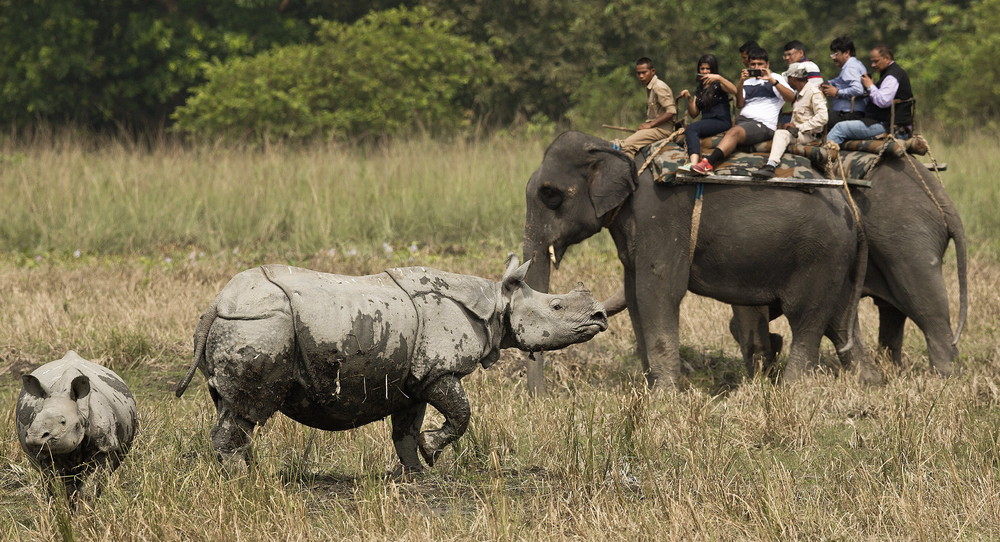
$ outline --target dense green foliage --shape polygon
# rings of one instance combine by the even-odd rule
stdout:
[[[889,43],[914,80],[922,118],[972,126],[995,121],[999,114],[1000,84],[991,54],[1000,41],[1000,0],[910,0],[890,3],[764,0],[747,4],[713,0],[650,0],[640,3],[623,0],[521,0],[514,2],[431,0],[357,2],[308,0],[37,0],[29,2],[0,1],[0,122],[75,121],[91,126],[160,126],[197,90],[181,119],[198,130],[227,122],[239,134],[269,131],[297,135],[346,130],[358,135],[394,130],[417,119],[392,118],[398,111],[381,109],[385,101],[368,90],[374,79],[361,74],[378,66],[412,83],[434,78],[423,90],[431,95],[414,99],[426,121],[441,121],[442,111],[467,110],[476,126],[572,121],[583,130],[620,118],[625,111],[641,115],[641,90],[631,76],[631,63],[641,55],[654,58],[659,74],[677,91],[691,85],[694,62],[705,51],[718,54],[724,75],[737,70],[736,48],[750,38],[767,47],[775,69],[784,69],[780,48],[792,38],[805,42],[812,57],[829,77],[837,72],[826,53],[832,37],[853,35],[862,60],[875,42]],[[469,71],[455,70],[454,60],[468,54],[470,41],[484,48],[501,69],[478,70],[488,63],[476,61],[477,84],[457,90],[454,79],[470,78]],[[379,14],[353,27],[360,18],[398,6],[427,8],[421,23]],[[333,55],[321,53],[336,41],[346,48]],[[258,94],[251,83],[263,78],[265,92]],[[460,52],[451,52],[449,44],[460,44]],[[334,68],[348,72],[332,78]]]
[[[329,22],[320,25],[317,44],[282,46],[249,59],[240,59],[208,69],[208,82],[194,89],[193,97],[174,114],[179,130],[205,136],[276,136],[285,138],[362,136],[395,133],[417,125],[433,130],[453,129],[472,114],[468,113],[475,95],[475,85],[490,75],[495,65],[485,48],[448,32],[454,23],[439,18],[423,7],[413,10],[393,9],[370,14],[351,25]]]

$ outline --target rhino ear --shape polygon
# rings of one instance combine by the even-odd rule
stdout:
[[[30,395],[42,399],[46,399],[49,395],[40,382],[36,377],[30,374],[22,375],[22,382],[24,391]]]
[[[90,393],[91,389],[90,381],[88,377],[84,375],[79,375],[72,380],[70,387],[70,399],[76,401],[86,396]]]
[[[507,267],[502,279],[503,289],[504,294],[508,294],[521,286],[531,263],[530,259],[520,266],[519,261],[514,253],[510,253],[507,260]]]
[[[636,169],[634,161],[622,152],[613,149],[594,146],[586,148],[594,160],[591,165],[590,178],[590,197],[598,218],[603,216],[617,207],[630,195],[635,191],[637,185],[636,174]]]

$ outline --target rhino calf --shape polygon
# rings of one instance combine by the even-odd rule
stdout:
[[[97,469],[113,470],[117,468],[131,445],[137,428],[135,400],[125,382],[113,371],[83,358],[73,351],[68,351],[63,358],[46,364],[22,378],[23,384],[16,410],[16,430],[21,447],[38,469],[52,477],[51,482],[62,480],[68,497],[76,497],[86,476]]]
[[[219,415],[211,434],[212,445],[222,463],[241,470],[246,468],[246,452],[253,429],[278,411],[305,425],[326,430],[346,430],[391,416],[393,442],[402,470],[420,471],[423,467],[417,452],[432,466],[443,448],[466,432],[471,410],[460,380],[479,366],[488,367],[498,360],[500,349],[514,347],[531,351],[550,350],[585,341],[607,328],[607,317],[602,305],[581,286],[566,295],[550,295],[531,290],[523,281],[530,262],[520,266],[512,255],[501,282],[420,267],[390,269],[380,274],[358,277],[334,275],[281,265],[268,265],[243,271],[228,282],[199,321],[194,338],[194,364],[175,392],[181,396],[198,367],[207,376],[209,391]],[[446,418],[437,430],[420,432],[428,402]]]

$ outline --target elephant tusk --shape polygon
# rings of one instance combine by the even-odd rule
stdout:
[[[549,258],[552,264],[555,265],[557,264],[554,247],[553,245],[549,245],[548,250]]]

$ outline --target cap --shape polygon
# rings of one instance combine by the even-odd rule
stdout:
[[[787,78],[807,79],[809,71],[805,63],[799,62],[790,64],[788,69],[782,75]]]

